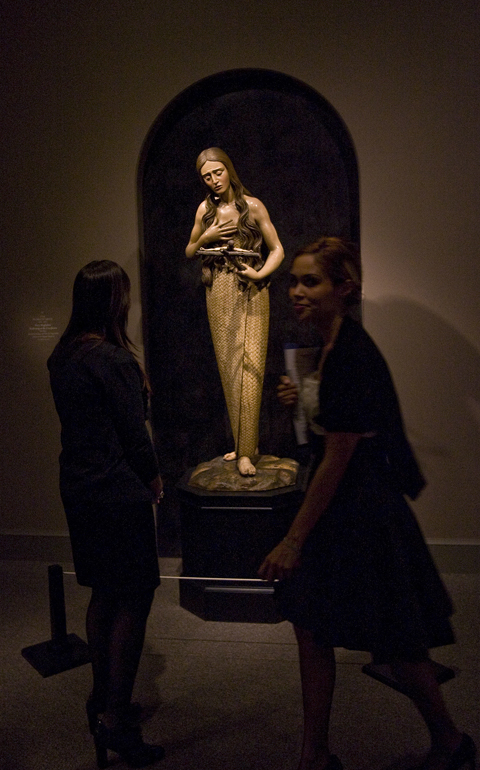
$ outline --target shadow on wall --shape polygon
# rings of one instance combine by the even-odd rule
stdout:
[[[443,319],[425,307],[398,297],[388,297],[374,302],[366,301],[364,307],[364,323],[389,363],[398,391],[409,437],[429,483],[415,507],[422,525],[428,532],[429,539],[452,539],[452,517],[455,518],[454,534],[458,540],[479,538],[478,511],[480,496],[480,352]]]

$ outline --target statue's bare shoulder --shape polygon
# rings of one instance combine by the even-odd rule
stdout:
[[[203,217],[206,211],[206,202],[204,199],[197,208],[196,217]]]
[[[269,217],[268,212],[265,206],[260,199],[250,196],[245,196],[245,200],[246,200],[249,207],[251,217],[259,224],[269,221]]]

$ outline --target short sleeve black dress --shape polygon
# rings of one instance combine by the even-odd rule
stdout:
[[[146,396],[138,364],[129,352],[106,341],[91,340],[86,343],[56,348],[48,362],[52,392],[61,424],[60,489],[69,528],[77,580],[82,585],[134,594],[155,588],[159,583],[155,528],[149,484],[158,474],[158,463],[146,426]]]
[[[296,625],[312,631],[318,645],[369,651],[377,662],[387,662],[395,658],[422,660],[429,648],[452,643],[454,639],[449,620],[452,610],[451,602],[436,569],[412,511],[405,501],[404,493],[414,500],[425,483],[405,435],[398,400],[388,368],[381,354],[367,333],[357,322],[345,317],[334,347],[325,360],[319,392],[319,412],[316,422],[328,432],[354,432],[362,435],[332,502],[312,530],[303,547],[300,565],[288,579],[280,582],[276,593],[281,614]],[[320,462],[323,451],[318,447],[316,466]]]

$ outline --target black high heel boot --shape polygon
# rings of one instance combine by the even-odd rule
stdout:
[[[330,754],[327,764],[323,768],[323,770],[343,770],[343,766],[340,760],[335,754]],[[316,760],[312,759],[310,762],[313,768],[316,764]]]
[[[108,766],[108,750],[114,751],[131,767],[144,767],[152,764],[162,759],[166,753],[162,746],[144,743],[140,727],[124,726],[113,729],[106,728],[101,721],[98,721],[94,735],[97,763],[98,767],[102,770]]]
[[[446,767],[446,770],[459,770],[467,764],[471,770],[475,770],[476,745],[471,737],[464,733],[462,739],[456,750],[452,754]]]
[[[94,735],[100,716],[105,712],[105,704],[98,701],[90,695],[86,703],[86,710],[90,734]],[[142,721],[143,709],[140,703],[135,702],[130,704],[127,712],[126,719],[127,723],[132,726],[138,725]]]
[[[343,768],[342,764],[340,760],[336,755],[332,754],[331,754],[328,762],[324,769],[325,770],[343,770]]]
[[[457,748],[449,755],[444,754],[443,757],[446,761],[445,770],[460,770],[468,765],[469,770],[475,770],[475,759],[477,751],[476,746],[472,738],[466,734],[463,734],[461,741]],[[420,770],[424,770],[428,765],[428,759],[417,769]]]

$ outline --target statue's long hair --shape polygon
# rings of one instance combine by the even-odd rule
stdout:
[[[235,206],[239,213],[238,227],[238,242],[240,247],[247,250],[259,251],[262,243],[262,234],[258,227],[249,217],[249,208],[244,195],[252,195],[242,184],[228,155],[218,147],[212,147],[200,152],[196,162],[196,169],[204,185],[205,184],[201,175],[201,169],[207,161],[216,161],[222,163],[228,171],[231,186],[234,193]],[[208,192],[205,199],[206,209],[202,222],[204,231],[210,226],[216,217],[217,209],[220,199],[214,192],[207,188]]]

